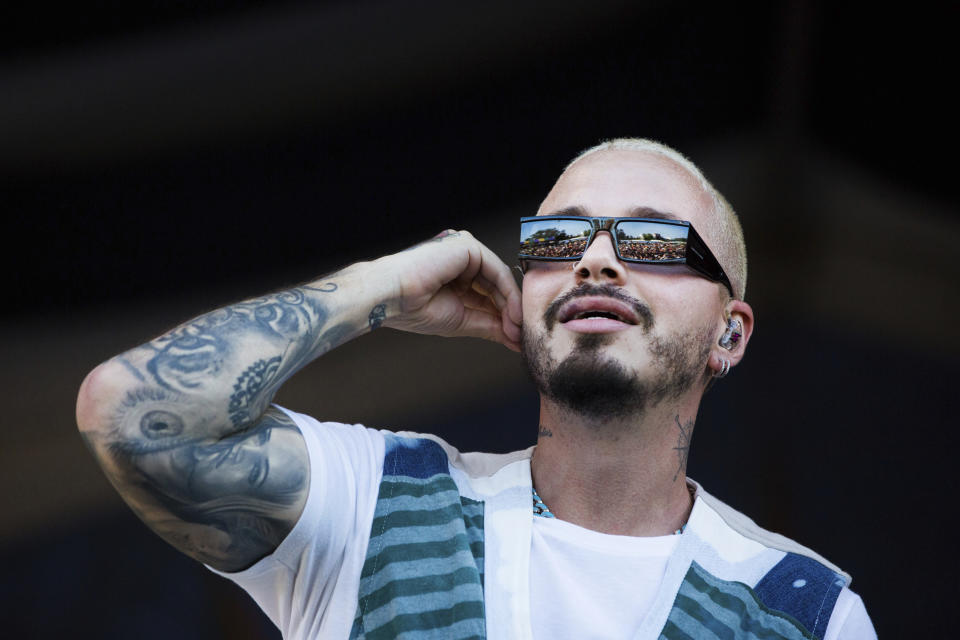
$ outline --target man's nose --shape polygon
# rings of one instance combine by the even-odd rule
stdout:
[[[575,264],[574,271],[578,280],[591,280],[620,285],[624,284],[626,273],[623,263],[618,259],[614,245],[614,239],[609,231],[598,231],[579,262]]]

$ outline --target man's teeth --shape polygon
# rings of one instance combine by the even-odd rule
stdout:
[[[620,321],[622,321],[620,317],[615,314],[609,312],[601,311],[585,311],[576,315],[573,319],[581,319],[593,317],[599,317],[608,318]]]

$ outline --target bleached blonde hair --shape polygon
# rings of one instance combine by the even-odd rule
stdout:
[[[685,156],[671,147],[650,139],[636,138],[614,138],[580,152],[566,167],[565,171],[584,158],[596,153],[609,150],[621,150],[638,151],[658,154],[673,161],[689,173],[712,199],[715,213],[708,228],[698,230],[705,239],[710,238],[708,245],[726,272],[731,282],[735,298],[744,300],[747,278],[747,259],[745,242],[742,227],[736,213],[728,201],[706,178],[697,166]]]

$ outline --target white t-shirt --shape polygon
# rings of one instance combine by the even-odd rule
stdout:
[[[303,640],[348,638],[356,610],[358,589],[377,497],[384,454],[384,439],[379,433],[359,425],[320,423],[307,416],[288,412],[303,433],[309,455],[311,479],[305,506],[299,521],[274,552],[244,571],[233,573],[215,572],[233,581],[246,590],[287,639]]]
[[[675,535],[641,538],[597,533],[557,519],[535,517],[532,536],[530,570],[531,618],[534,640],[573,638],[618,639],[631,638],[645,616],[663,579],[667,561],[679,538]]]

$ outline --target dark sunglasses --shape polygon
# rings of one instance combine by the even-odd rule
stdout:
[[[537,216],[521,218],[521,228],[519,257],[522,270],[526,271],[526,260],[567,261],[580,260],[598,231],[607,230],[615,240],[615,248],[618,258],[623,261],[650,264],[684,264],[708,279],[723,283],[733,297],[732,285],[720,264],[691,224],[686,221],[627,217],[623,218],[611,218],[572,216]]]

